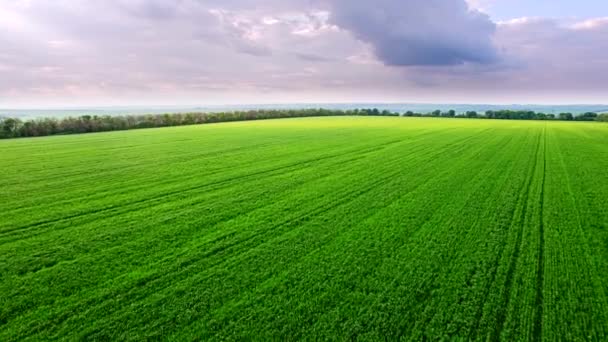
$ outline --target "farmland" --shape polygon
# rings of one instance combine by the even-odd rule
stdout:
[[[369,117],[325,117],[230,123],[0,141],[0,341],[55,339],[132,340],[154,339],[181,340],[405,339],[520,340],[608,340],[608,125],[600,123]]]

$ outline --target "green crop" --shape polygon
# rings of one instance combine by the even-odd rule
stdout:
[[[443,340],[563,341],[608,340],[608,125],[584,123],[368,117],[327,117],[244,122],[0,141],[0,340],[177,340]]]

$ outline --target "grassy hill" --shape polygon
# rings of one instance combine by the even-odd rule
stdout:
[[[206,339],[404,339],[411,340],[451,338],[507,340],[608,340],[608,125],[580,123],[368,117],[341,117],[274,120],[0,141],[0,304],[0,341],[54,339],[142,340],[149,337],[175,340]]]

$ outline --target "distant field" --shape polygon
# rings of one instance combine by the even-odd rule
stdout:
[[[403,339],[522,340],[608,340],[608,124],[586,123],[363,117],[341,117],[274,120],[0,141],[0,341],[55,339],[132,340],[156,339],[183,340]]]

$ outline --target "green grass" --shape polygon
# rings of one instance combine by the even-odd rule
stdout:
[[[530,340],[608,340],[608,125],[586,123],[343,117],[275,120],[0,141],[0,340],[88,339],[141,340],[145,339],[192,340],[392,339]]]

